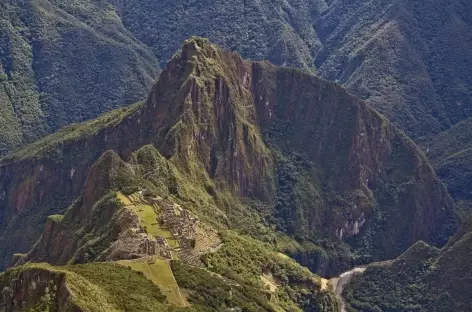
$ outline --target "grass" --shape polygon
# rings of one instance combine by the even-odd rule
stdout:
[[[125,206],[129,206],[133,204],[132,203],[129,198],[122,193],[120,192],[117,193],[117,197]]]
[[[22,278],[26,280],[34,276],[38,293],[41,284],[49,284],[49,288],[61,289],[60,281],[65,281],[65,285],[71,294],[67,302],[62,302],[66,307],[74,304],[84,311],[97,312],[110,311],[115,312],[167,311],[166,298],[158,287],[139,274],[119,265],[96,263],[59,267],[54,267],[48,264],[40,263],[34,263],[12,269],[0,275],[0,284],[2,288],[9,284],[13,279]],[[33,307],[41,307],[40,311],[51,311],[62,310],[56,304],[61,300],[53,300],[56,294],[50,293],[50,298],[41,297],[37,300],[29,300],[28,303]],[[38,283],[39,280],[45,283]]]
[[[83,123],[70,125],[29,145],[14,153],[8,155],[1,159],[3,161],[17,161],[32,157],[41,158],[51,154],[71,143],[77,141],[82,140],[86,137],[93,135],[106,128],[111,128],[117,125],[125,118],[137,112],[142,106],[144,102],[139,102],[128,107],[114,110],[104,114],[97,118]]]
[[[144,258],[142,261],[124,260],[118,261],[119,264],[133,269],[134,271],[141,272],[145,275],[147,279],[151,280],[154,284],[158,286],[165,295],[170,303],[179,307],[185,307],[189,305],[185,298],[182,294],[167,260],[156,259],[154,263],[150,265]]]

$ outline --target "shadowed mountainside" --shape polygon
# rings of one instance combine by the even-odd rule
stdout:
[[[119,18],[111,7],[90,1],[75,2],[38,0],[39,1],[1,1],[0,6],[0,155],[34,141],[71,123],[84,121],[121,106],[133,103],[144,98],[159,72],[159,64],[153,53],[124,28]]]
[[[446,185],[452,197],[456,200],[457,204],[461,211],[467,213],[471,211],[472,193],[472,187],[470,183],[472,176],[471,167],[472,169],[472,158],[471,154],[472,142],[472,120],[470,118],[459,123],[453,127],[428,141],[423,144],[428,156],[431,160],[439,176]]]
[[[0,165],[0,196],[2,255],[6,265],[14,252],[26,252],[35,242],[48,215],[61,212],[80,195],[91,165],[107,150],[114,150],[124,161],[128,161],[134,151],[147,144],[153,144],[160,154],[180,172],[181,181],[195,181],[195,187],[178,182],[177,188],[198,202],[214,202],[215,210],[201,204],[200,216],[210,219],[223,212],[224,217],[218,226],[239,228],[257,237],[261,231],[249,227],[255,215],[266,225],[297,239],[322,245],[327,238],[330,243],[309,257],[319,259],[310,267],[313,271],[330,275],[352,265],[350,251],[335,256],[339,243],[348,239],[356,255],[365,261],[396,256],[419,238],[435,244],[444,244],[456,225],[452,201],[424,156],[414,144],[379,114],[338,86],[297,70],[278,68],[266,62],[249,62],[234,53],[221,50],[204,39],[194,38],[187,41],[170,62],[151,91],[146,103],[106,114],[95,121],[69,127],[4,158]]]

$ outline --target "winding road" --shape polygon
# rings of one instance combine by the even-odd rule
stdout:
[[[347,312],[346,305],[346,303],[342,295],[343,290],[346,285],[352,278],[356,273],[362,273],[365,271],[366,267],[357,267],[349,271],[343,273],[338,277],[330,279],[331,282],[337,298],[341,305],[341,312]]]

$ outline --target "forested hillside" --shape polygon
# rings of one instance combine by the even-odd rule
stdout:
[[[70,123],[92,118],[105,111],[143,99],[162,65],[166,63],[183,40],[193,35],[204,36],[228,49],[238,51],[245,57],[257,60],[266,59],[277,65],[292,66],[312,71],[346,86],[348,90],[360,96],[414,138],[429,137],[470,116],[470,96],[471,74],[469,70],[471,35],[471,9],[466,0],[407,1],[403,0],[361,1],[300,0],[263,2],[242,0],[222,1],[130,1],[82,0],[78,1],[37,0],[33,1],[12,1],[1,4],[2,36],[0,108],[4,111],[0,144],[0,154]]]
[[[121,106],[133,103],[144,98],[159,72],[159,64],[153,53],[125,29],[113,8],[96,4],[96,1],[56,1],[34,0],[36,1],[1,1],[0,6],[0,156],[14,148],[33,141],[68,124],[93,118],[102,113]]]

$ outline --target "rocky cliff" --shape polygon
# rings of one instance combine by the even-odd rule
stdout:
[[[342,87],[297,70],[278,68],[266,62],[252,62],[244,60],[237,54],[219,49],[202,38],[192,38],[185,43],[168,64],[144,104],[111,113],[87,124],[72,126],[3,159],[0,166],[2,256],[6,264],[14,252],[26,252],[38,237],[47,215],[62,211],[79,197],[92,164],[107,150],[112,150],[126,162],[133,157],[132,152],[147,144],[152,144],[171,166],[179,172],[174,178],[175,189],[166,191],[187,199],[193,197],[200,215],[209,219],[221,219],[216,226],[243,228],[247,216],[257,216],[268,226],[303,241],[308,240],[318,243],[323,239],[338,243],[347,239],[360,255],[375,259],[395,256],[419,238],[437,244],[443,244],[455,225],[452,201],[426,159],[413,142],[362,101],[348,94]],[[26,226],[32,230],[26,232],[20,229]],[[90,209],[91,202],[84,209]]]

